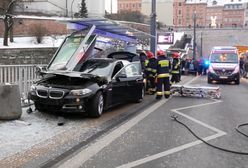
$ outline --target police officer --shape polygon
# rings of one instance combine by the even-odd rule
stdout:
[[[170,96],[170,78],[169,73],[171,65],[169,60],[166,56],[164,51],[161,50],[157,52],[158,59],[157,62],[157,90],[156,99],[161,99],[164,94],[165,98],[169,98]],[[163,86],[164,88],[164,93],[163,90]]]
[[[176,52],[174,53],[173,54],[172,69],[171,73],[172,75],[171,80],[171,84],[180,82],[180,69],[181,65],[180,67],[181,61],[180,63],[179,53]]]
[[[145,63],[145,69],[147,81],[147,93],[150,94],[155,94],[156,90],[155,80],[157,69],[156,70],[157,65],[157,61],[155,57],[154,58],[154,54],[150,51],[148,51],[147,54],[147,58],[148,58]]]

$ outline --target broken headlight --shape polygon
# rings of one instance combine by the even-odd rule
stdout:
[[[85,88],[87,89],[84,89],[72,90],[71,89],[70,94],[76,96],[80,96],[88,94],[92,92],[92,90]]]

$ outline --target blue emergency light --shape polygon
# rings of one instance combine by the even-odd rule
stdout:
[[[210,63],[209,60],[205,60],[204,62],[204,66],[207,67],[208,67]]]

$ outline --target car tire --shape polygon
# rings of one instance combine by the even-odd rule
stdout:
[[[240,84],[240,80],[238,78],[236,81],[235,79],[235,84],[238,85]]]
[[[139,99],[134,102],[138,103],[141,103],[143,101],[145,94],[145,87],[143,87],[141,93],[142,91],[141,95],[142,94],[140,99]]]
[[[210,83],[211,85],[212,81],[208,76],[208,80],[207,78],[208,82],[209,85]]]
[[[94,96],[90,102],[90,105],[88,110],[90,117],[97,118],[98,118],[102,115],[104,107],[104,100],[103,95],[101,91],[100,91],[98,92],[97,92],[95,96]]]
[[[43,107],[45,106],[40,105],[42,104],[36,103],[35,104],[35,109],[40,112],[47,112],[47,110]]]

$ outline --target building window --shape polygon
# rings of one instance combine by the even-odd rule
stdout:
[[[183,3],[179,2],[178,6],[182,6],[182,4]]]
[[[181,15],[181,10],[179,10],[178,13],[178,15]]]

